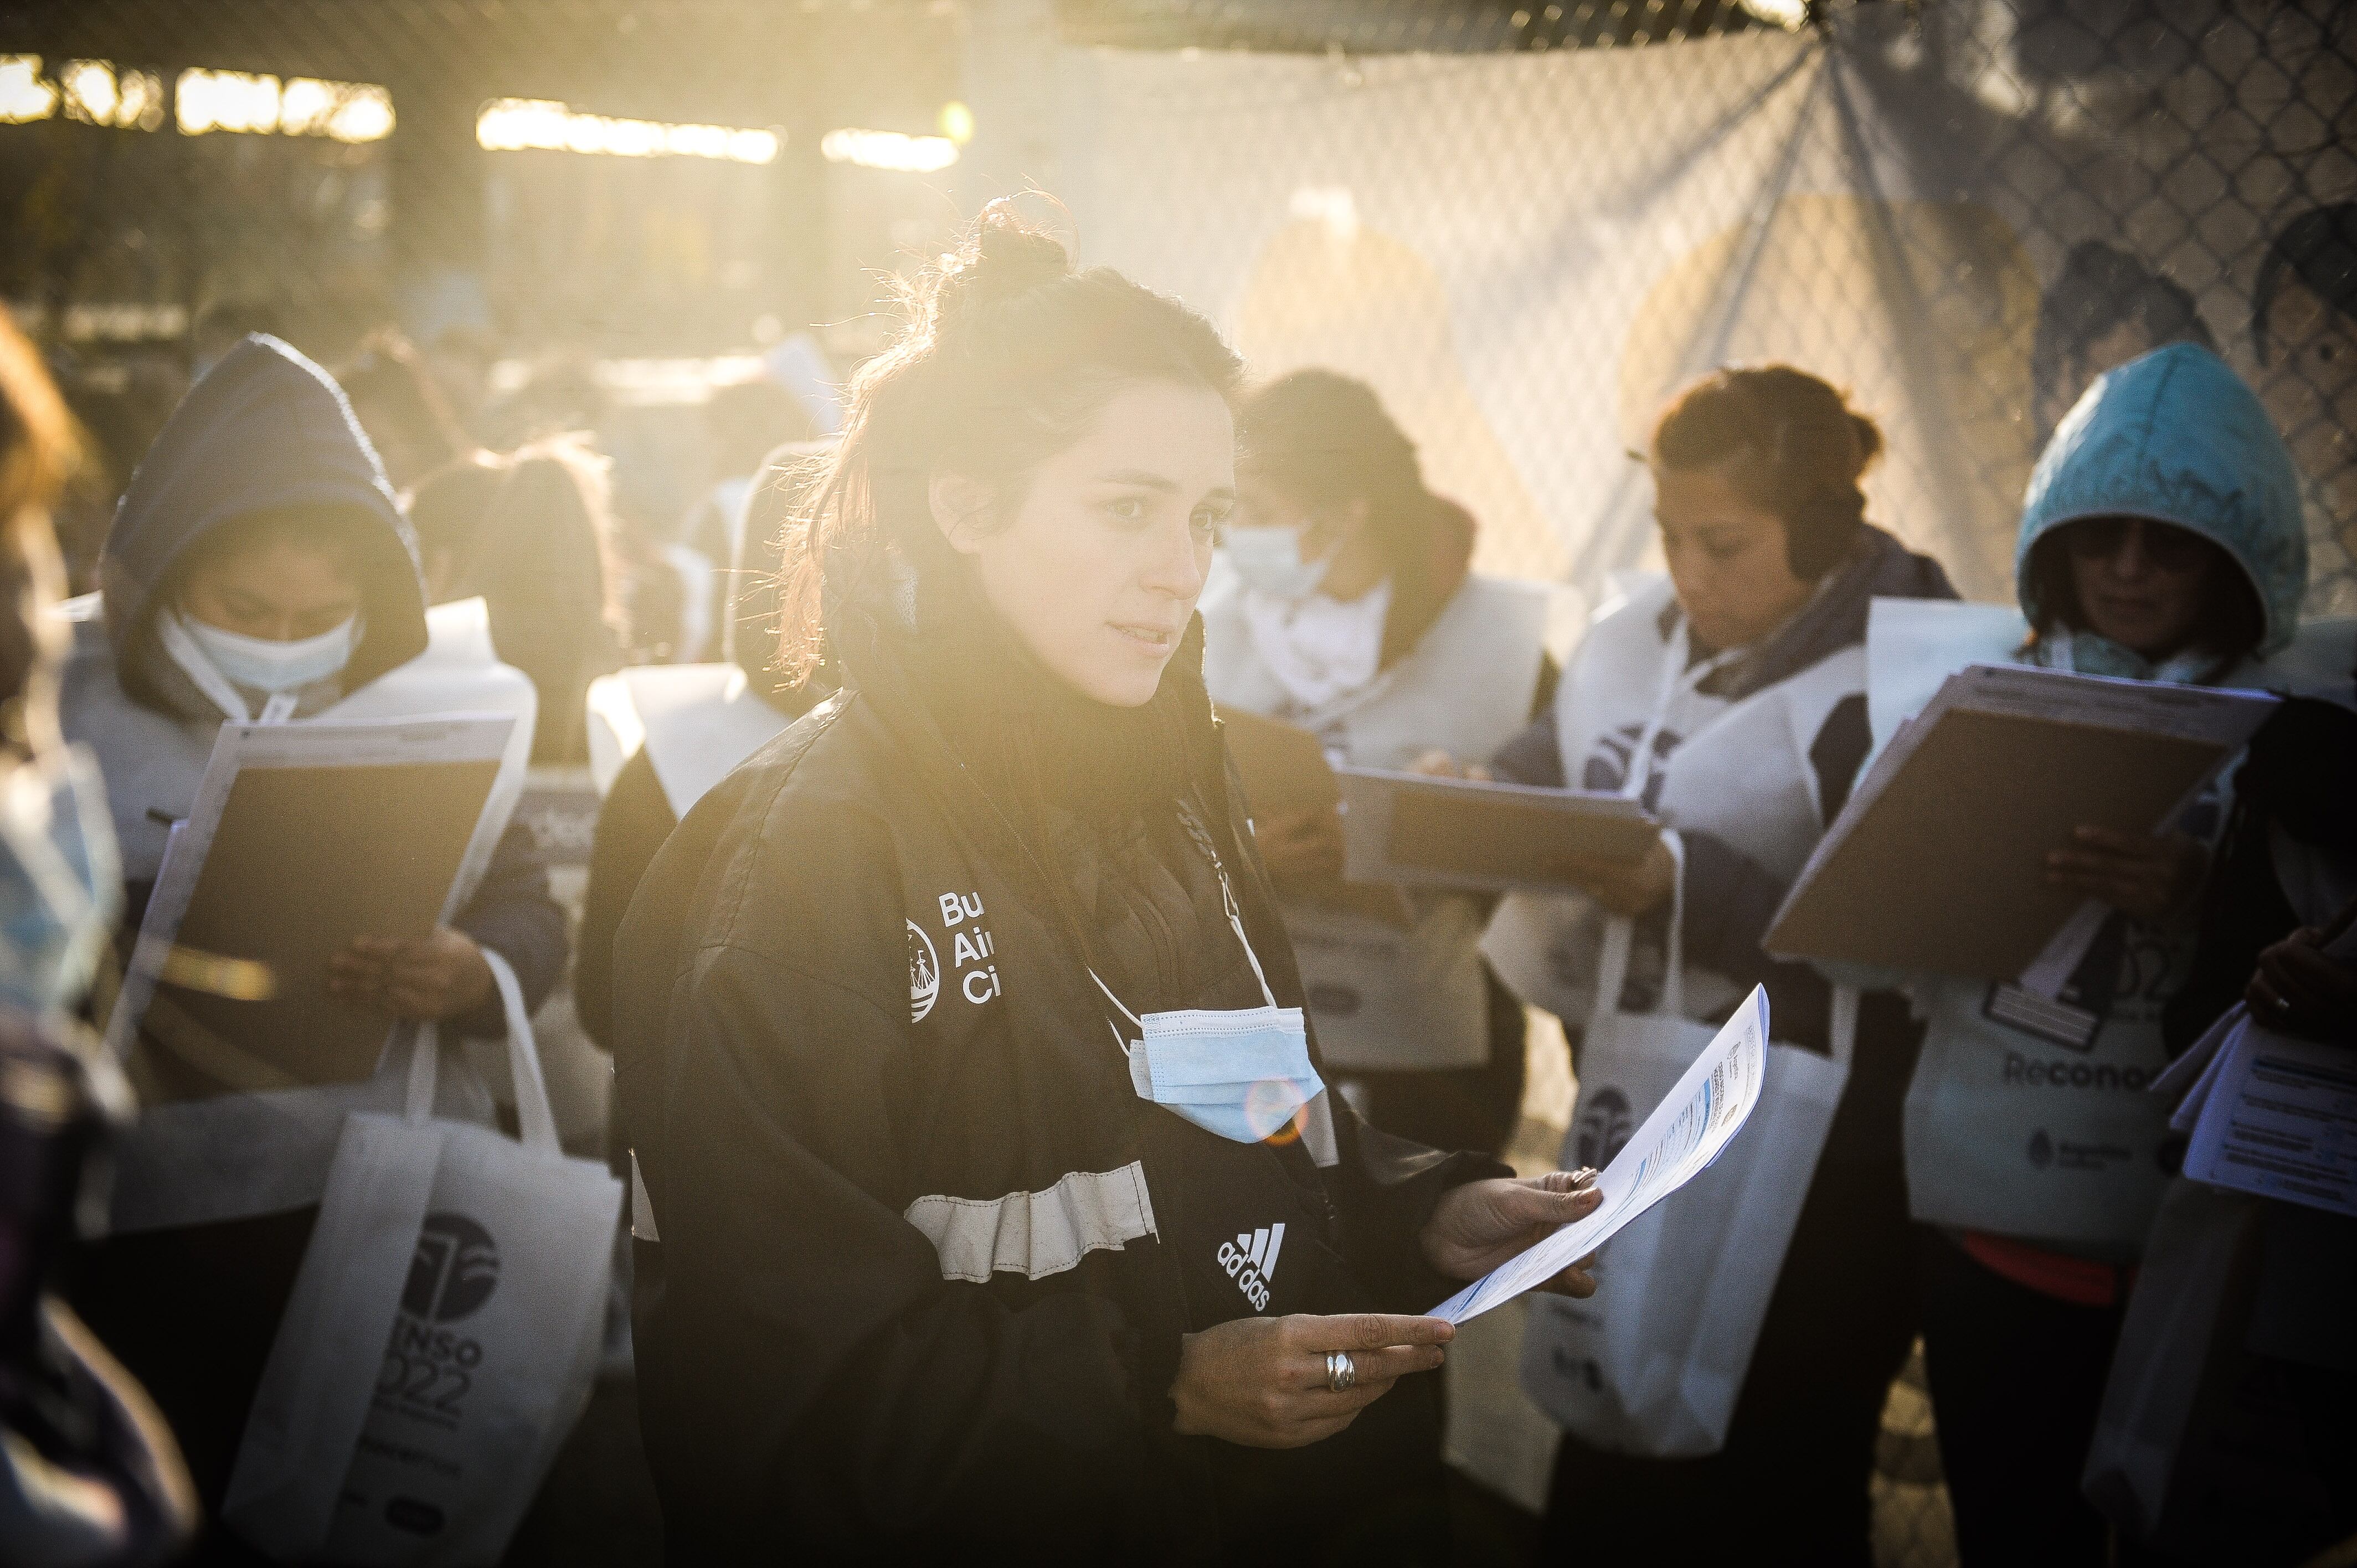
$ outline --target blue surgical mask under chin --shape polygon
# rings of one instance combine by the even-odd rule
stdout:
[[[325,633],[300,640],[285,641],[252,638],[211,626],[185,612],[173,611],[177,624],[209,664],[235,685],[273,693],[291,692],[334,675],[348,664],[358,640],[359,617],[352,617]]]
[[[113,925],[121,897],[119,865],[104,796],[95,763],[77,746],[50,759],[16,763],[0,779],[0,1004],[42,1016],[57,1013],[78,1002]]]
[[[1128,1060],[1133,1084],[1138,1095],[1225,1139],[1244,1144],[1263,1142],[1285,1128],[1326,1087],[1308,1057],[1302,1010],[1270,1005],[1254,1009],[1177,1011],[1145,1015]]]
[[[1330,565],[1334,551],[1315,560],[1304,560],[1300,553],[1301,531],[1278,525],[1231,525],[1221,546],[1230,564],[1247,587],[1269,596],[1290,602],[1304,599],[1315,593]]]

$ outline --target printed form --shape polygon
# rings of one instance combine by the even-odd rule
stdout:
[[[1594,1213],[1564,1228],[1432,1309],[1431,1315],[1461,1324],[1542,1283],[1602,1246],[1612,1236],[1709,1165],[1740,1130],[1761,1097],[1770,1017],[1765,990],[1757,987],[1598,1178],[1604,1200]]]
[[[2170,1121],[2173,1127],[2192,1136],[2181,1168],[2188,1179],[2357,1218],[2357,1050],[2280,1036],[2258,1025],[2239,1004],[2228,1013],[2153,1086],[2163,1093],[2190,1086]]]

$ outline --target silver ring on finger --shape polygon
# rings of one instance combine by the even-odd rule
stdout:
[[[1354,1386],[1356,1380],[1356,1369],[1352,1359],[1346,1351],[1329,1352],[1326,1360],[1327,1383],[1329,1390],[1336,1392],[1345,1391]]]

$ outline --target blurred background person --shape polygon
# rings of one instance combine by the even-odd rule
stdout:
[[[1925,974],[1905,983],[1928,1029],[1904,1115],[1909,1193],[1916,1218],[1927,1376],[1962,1559],[1966,1564],[2103,1563],[2110,1548],[2106,1523],[2081,1494],[2081,1478],[2131,1280],[2169,1170],[2168,1104],[2141,1087],[2168,1063],[2163,1016],[2190,977],[2196,922],[2222,814],[2214,795],[2159,834],[2126,834],[2083,826],[2049,857],[2049,879],[2113,911],[2055,1002],[2039,1010],[2014,1004],[2015,986]],[[2209,349],[2179,342],[2101,376],[2054,435],[2028,487],[2017,553],[2018,596],[2030,638],[2013,653],[2020,661],[2086,674],[2195,685],[2278,686],[2287,679],[2265,660],[2292,644],[2306,582],[2307,552],[2291,457],[2253,392]],[[2004,654],[1976,632],[1953,650],[1955,667]],[[2066,1148],[2119,1151],[2090,1160],[2057,1157]]]
[[[190,328],[188,341],[190,381],[199,380],[248,335],[257,334],[285,338],[288,331],[282,310],[267,300],[247,296],[232,296],[215,301],[200,311]]]
[[[666,748],[680,747],[695,754],[674,776],[716,779],[836,689],[835,678],[823,666],[793,680],[780,670],[779,575],[804,489],[815,477],[826,448],[806,442],[779,448],[759,467],[747,496],[747,520],[738,540],[741,553],[723,579],[734,585],[733,599],[723,617],[725,659],[742,673],[743,691],[715,695],[684,723],[650,725],[644,745],[622,765],[599,808],[591,855],[573,981],[576,1015],[587,1036],[609,1052],[615,978],[613,944],[640,879],[694,800],[666,784],[658,765]],[[630,678],[661,677],[660,666]]]
[[[2309,501],[2342,551],[2343,614],[2352,607],[2347,595],[2357,592],[2357,201],[2313,208],[2290,220],[2272,238],[2254,283],[2251,322],[2252,345],[2262,370],[2259,392],[2296,457]]]
[[[762,378],[715,387],[704,408],[704,424],[715,480],[685,521],[680,543],[692,558],[682,562],[671,552],[682,575],[687,612],[675,657],[688,663],[716,654],[727,637],[722,621],[737,589],[726,576],[742,555],[748,499],[767,456],[782,445],[811,441],[819,434],[799,398],[776,381]]]
[[[2187,340],[2215,350],[2217,342],[2188,290],[2163,276],[2136,256],[2096,240],[2072,246],[2057,278],[2041,295],[2031,349],[2032,408],[2037,441],[2041,445],[2097,375],[2168,343]]]
[[[61,703],[65,733],[97,754],[122,854],[124,951],[135,941],[173,822],[187,817],[222,721],[274,713],[296,721],[321,712],[425,650],[428,633],[412,535],[368,444],[330,378],[277,339],[251,338],[231,352],[182,403],[135,474],[107,542],[101,594],[80,603]],[[118,1191],[115,1233],[92,1251],[76,1301],[152,1390],[183,1443],[200,1496],[212,1507],[221,1498],[251,1399],[317,1213],[317,1204],[206,1222],[141,1227],[126,1219]],[[506,1026],[484,950],[505,956],[534,1009],[554,986],[566,959],[565,922],[522,828],[510,828],[475,894],[450,924],[417,940],[362,938],[335,960],[330,986],[346,1000],[394,1019],[437,1019],[447,1036],[500,1038]],[[445,1055],[446,1112],[489,1121],[490,1094],[454,1042]],[[225,1087],[195,1063],[160,1046],[140,1058],[178,1096],[220,1096]],[[340,1114],[322,1128],[287,1119],[284,1143],[253,1162],[303,1161],[331,1146]],[[168,1166],[173,1155],[132,1130],[124,1157]]]
[[[50,1288],[78,1243],[86,1187],[109,1121],[129,1112],[129,1096],[116,1063],[74,1015],[104,950],[120,893],[102,783],[87,753],[69,750],[57,722],[57,677],[67,638],[55,611],[63,577],[48,515],[79,456],[72,420],[31,346],[0,311],[0,1564],[7,1568],[134,1568],[167,1560],[195,1528],[197,1505],[176,1444],[153,1402]]]
[[[1415,449],[1366,384],[1326,370],[1302,370],[1247,392],[1238,409],[1239,499],[1203,599],[1205,682],[1216,704],[1290,723],[1317,736],[1335,759],[1367,768],[1402,769],[1430,750],[1485,757],[1526,725],[1553,687],[1541,641],[1547,602],[1544,587],[1470,573],[1476,522],[1462,508],[1426,489]],[[1524,1014],[1477,951],[1490,901],[1465,895],[1345,886],[1340,812],[1316,809],[1254,814],[1254,835],[1279,894],[1326,1060],[1367,1095],[1362,1107],[1374,1124],[1428,1146],[1502,1150],[1518,1121],[1524,1067]]]
[[[439,384],[407,339],[396,328],[383,328],[370,335],[336,376],[354,414],[374,448],[396,492],[413,487],[424,476],[457,459],[474,446],[453,413]]]
[[[1718,1017],[1756,983],[1767,986],[1778,1041],[1831,1052],[1831,986],[1807,966],[1770,959],[1760,943],[1794,875],[1842,806],[1868,745],[1863,645],[1873,598],[1954,598],[1942,566],[1867,521],[1861,478],[1883,446],[1878,425],[1823,379],[1788,365],[1724,369],[1686,387],[1659,416],[1648,453],[1667,576],[1647,580],[1597,621],[1569,663],[1553,707],[1494,757],[1496,776],[1522,783],[1633,793],[1682,834],[1683,862],[1659,842],[1641,862],[1592,866],[1587,891],[1596,911],[1636,919],[1638,953],[1624,1006],[1649,1006],[1663,975],[1668,917],[1682,897],[1686,996],[1697,1016]],[[1663,1520],[1680,1520],[1673,1561],[1699,1563],[1755,1558],[1865,1568],[1871,1563],[1868,1484],[1882,1406],[1916,1335],[1898,1116],[1919,1032],[1902,998],[1886,991],[1864,996],[1849,1072],[1772,1291],[1722,1449],[1704,1458],[1652,1459],[1610,1454],[1566,1434],[1547,1503],[1545,1561],[1659,1553]],[[1552,966],[1592,990],[1602,925],[1592,918],[1566,927]],[[1585,1014],[1564,1017],[1577,1056]],[[1566,1150],[1600,1165],[1611,1150]]]
[[[507,456],[478,451],[424,478],[408,499],[408,512],[416,532],[430,603],[482,596],[487,602],[491,635],[500,658],[531,676],[540,698],[532,758],[540,765],[586,762],[584,697],[591,682],[617,668],[620,660],[620,613],[608,543],[611,529],[606,464],[578,436],[542,438]]]

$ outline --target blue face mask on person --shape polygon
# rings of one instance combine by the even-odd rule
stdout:
[[[0,777],[0,1004],[46,1016],[74,1004],[86,985],[113,924],[120,898],[120,876],[113,831],[95,763],[77,747],[53,758],[17,763]]]
[[[1308,1058],[1302,1009],[1278,1006],[1247,937],[1227,874],[1213,854],[1226,913],[1264,993],[1265,1006],[1243,1009],[1189,1009],[1135,1015],[1098,976],[1097,986],[1137,1031],[1135,1041],[1124,1041],[1132,1083],[1139,1096],[1222,1138],[1243,1144],[1264,1142],[1290,1123],[1326,1087]]]
[[[1330,551],[1315,560],[1305,560],[1300,553],[1301,531],[1279,525],[1231,525],[1221,546],[1227,560],[1247,587],[1277,599],[1294,602],[1310,596],[1321,583],[1336,552]]]
[[[1196,1009],[1146,1015],[1140,1022],[1142,1037],[1130,1050],[1132,1083],[1140,1095],[1213,1133],[1238,1143],[1258,1143],[1270,1137],[1290,1122],[1325,1087],[1308,1058],[1302,1010],[1274,1006],[1222,1011]]]

